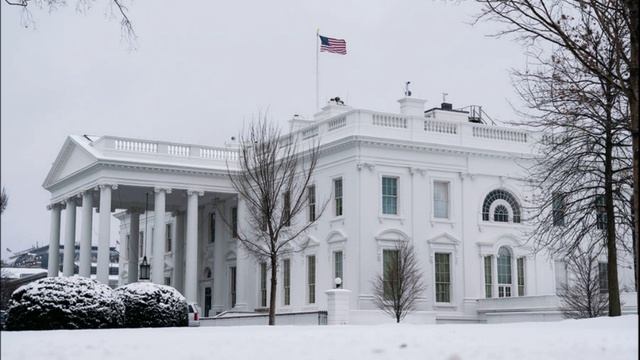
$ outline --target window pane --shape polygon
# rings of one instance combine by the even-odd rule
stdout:
[[[450,302],[450,261],[449,263],[450,254],[446,253],[435,253],[435,274],[436,296],[436,302]]]
[[[598,269],[599,289],[600,293],[608,293],[608,272],[607,263],[603,263],[601,262],[599,263],[598,264]]]
[[[393,177],[382,177],[382,194],[383,210],[383,214],[390,214],[395,215],[398,213],[397,208],[397,178]]]
[[[565,201],[564,194],[558,193],[552,193],[552,206],[553,226],[564,226]]]
[[[308,277],[308,302],[311,304],[315,303],[315,278],[316,280],[315,256],[307,256],[308,271],[307,269]]]
[[[334,252],[334,279],[339,277],[342,281],[341,287],[344,287],[343,270],[343,255],[342,251],[338,251]],[[335,281],[334,284],[335,286]]]
[[[508,209],[503,205],[499,205],[495,207],[494,214],[494,221],[499,222],[508,222],[508,215],[509,217]]]
[[[209,240],[211,243],[215,242],[215,230],[216,226],[215,219],[215,212],[212,212],[210,215],[210,236]]]
[[[237,207],[233,207],[231,210],[232,233],[232,237],[235,238],[239,237],[238,236],[238,216]]]
[[[525,285],[524,262],[524,258],[521,257],[517,259],[517,266],[518,288],[518,296],[524,296],[525,294]]]
[[[512,284],[511,259],[511,254],[509,250],[505,247],[501,247],[499,251],[499,255],[497,259],[498,279],[498,284]]]
[[[260,264],[260,298],[261,306],[266,308],[267,304],[267,267],[265,262],[264,262]]]
[[[383,295],[385,299],[391,299],[393,295],[397,293],[397,287],[398,273],[397,269],[398,259],[399,254],[398,250],[383,250],[383,280],[384,286],[383,291]]]
[[[485,297],[487,298],[491,298],[492,296],[492,256],[485,256],[484,259],[484,266],[485,288]]]
[[[284,215],[283,213],[284,218],[283,220],[284,226],[291,226],[291,207],[290,196],[290,192],[287,191],[284,195],[284,205],[283,203],[284,211]]]
[[[283,280],[284,286],[284,305],[290,305],[290,260],[286,258],[283,262],[284,282]]]
[[[309,206],[308,213],[308,218],[309,222],[312,222],[316,220],[316,205],[315,186],[313,185],[308,187],[308,208]]]
[[[343,196],[342,179],[340,178],[338,179],[334,179],[334,188],[335,210],[335,216],[341,216],[343,213]]]
[[[165,250],[167,252],[171,252],[172,248],[172,228],[171,224],[166,224],[166,231]]]
[[[434,184],[434,218],[449,218],[449,182],[437,181]]]
[[[566,262],[557,259],[554,263],[555,274],[556,288],[556,294],[563,294],[568,281],[567,266]]]

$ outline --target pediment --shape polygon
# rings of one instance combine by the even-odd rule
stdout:
[[[406,241],[410,239],[410,238],[406,233],[401,230],[397,229],[385,229],[377,234],[375,237],[377,241]]]
[[[317,239],[316,239],[312,236],[307,236],[304,240],[301,245],[301,249],[307,249],[307,248],[319,246],[319,243]]]
[[[347,241],[347,237],[343,231],[339,230],[334,230],[329,233],[327,237],[327,243],[331,244],[332,243],[344,242]]]
[[[460,242],[461,241],[451,234],[446,232],[445,232],[428,239],[427,238],[427,242],[430,244],[449,245],[453,245],[457,246]]]
[[[68,177],[85,169],[97,161],[96,157],[91,154],[80,145],[75,142],[71,137],[68,137],[61,149],[48,174],[43,185],[43,187],[47,188],[56,183]]]

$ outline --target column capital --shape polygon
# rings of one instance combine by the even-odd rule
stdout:
[[[65,207],[64,204],[60,203],[54,203],[46,205],[46,209],[49,210],[57,209],[61,209]]]
[[[93,193],[94,189],[92,188],[88,189],[87,189],[79,193],[78,196],[83,198],[89,196],[93,196]]]
[[[188,189],[187,191],[187,195],[191,195],[196,194],[199,196],[203,196],[204,195],[204,191],[200,190]]]
[[[172,189],[167,187],[154,187],[154,191],[155,193],[159,193],[159,192],[163,191],[167,194],[170,194],[172,191]]]
[[[118,184],[100,184],[95,188],[96,190],[100,189],[111,188],[113,190],[119,189],[118,188]]]

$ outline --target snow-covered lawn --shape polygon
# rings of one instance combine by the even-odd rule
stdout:
[[[150,359],[276,359],[280,360],[297,359],[436,359],[454,360],[475,359],[537,359],[638,359],[638,315],[630,315],[616,318],[602,318],[587,320],[567,320],[560,322],[536,323],[453,325],[390,325],[368,326],[286,326],[266,327],[262,326],[95,330],[20,332],[1,332],[1,360],[74,359],[100,360],[105,359],[131,360]]]

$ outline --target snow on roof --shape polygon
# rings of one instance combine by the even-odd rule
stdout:
[[[1,275],[6,278],[15,279],[22,278],[31,275],[42,273],[45,273],[49,270],[40,268],[24,268],[4,267],[1,271]]]

